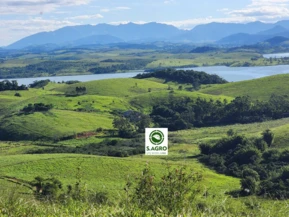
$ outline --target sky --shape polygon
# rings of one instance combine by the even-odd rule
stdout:
[[[223,22],[246,23],[254,21],[271,22],[275,22],[281,20],[289,19],[289,0],[0,0],[0,46],[6,46],[22,38],[38,32],[51,31],[58,29],[65,26],[106,23],[116,25],[131,22],[141,24],[149,22],[158,22],[173,25],[182,29],[191,29],[197,25],[213,22]]]

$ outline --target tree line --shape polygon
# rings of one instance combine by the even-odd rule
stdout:
[[[181,84],[200,84],[198,85],[205,84],[220,84],[227,83],[227,81],[217,75],[213,74],[213,75],[202,72],[191,70],[178,70],[169,68],[161,70],[139,74],[134,78],[141,79],[149,78],[153,77],[158,78],[165,79],[166,82],[171,81],[177,82]]]
[[[26,85],[21,85],[19,86],[17,81],[15,80],[10,81],[8,80],[3,80],[5,81],[0,81],[0,91],[13,90],[26,90],[28,89]]]
[[[78,71],[86,71],[91,68],[98,66],[99,66],[99,63],[90,62],[72,61],[45,61],[38,63],[34,64],[30,64],[26,66],[22,67],[6,67],[0,68],[0,78],[4,79],[9,78],[30,77],[34,77],[39,76],[42,74],[56,75],[59,71],[72,69]]]
[[[195,100],[188,97],[178,98],[173,96],[169,97],[168,101],[154,106],[150,115],[155,124],[160,127],[166,127],[172,130],[177,130],[188,129],[194,127],[202,127],[209,126],[226,125],[239,123],[244,124],[256,122],[260,122],[287,117],[289,116],[289,101],[288,96],[284,96],[272,95],[268,101],[253,100],[248,96],[240,96],[229,102],[225,98],[223,101],[219,100],[210,100],[199,98]]]
[[[244,136],[238,135],[231,130],[227,132],[228,136],[218,141],[213,145],[207,144],[200,144],[199,146],[202,156],[200,157],[200,161],[213,168],[219,172],[228,175],[241,178],[241,190],[237,193],[240,195],[257,195],[275,199],[289,199],[289,186],[288,182],[289,174],[289,150],[282,150],[274,149],[274,133],[269,130],[265,130],[260,138],[247,138]]]

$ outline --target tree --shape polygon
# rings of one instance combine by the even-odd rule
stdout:
[[[270,130],[268,129],[266,130],[262,133],[263,137],[262,137],[264,141],[268,144],[268,147],[271,147],[273,144],[274,140],[274,136],[275,136],[273,132]]]
[[[227,132],[227,134],[230,138],[231,137],[235,135],[235,131],[233,129],[229,129]]]
[[[211,145],[204,143],[203,143],[199,145],[199,148],[201,152],[201,154],[207,155],[210,154],[211,146]]]
[[[142,115],[144,114],[140,115],[140,120],[136,122],[137,131],[140,133],[141,133],[145,132],[145,128],[149,127],[151,123],[151,120],[149,116],[147,115]]]
[[[119,136],[125,138],[131,138],[135,136],[136,132],[135,126],[132,124],[131,124],[129,120],[123,117],[115,117],[113,121],[113,124],[114,128],[118,129]]]

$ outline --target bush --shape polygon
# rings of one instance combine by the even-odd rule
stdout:
[[[210,154],[211,146],[212,145],[202,143],[202,144],[199,145],[199,148],[201,152],[201,154],[207,155]]]
[[[241,180],[241,183],[242,193],[246,195],[252,195],[256,193],[257,192],[257,188],[258,188],[257,182],[253,177],[249,176]]]
[[[167,169],[167,173],[162,177],[160,181],[156,181],[155,177],[148,165],[143,171],[141,175],[137,179],[137,184],[135,188],[128,201],[141,209],[153,212],[155,216],[161,209],[162,215],[167,216],[176,216],[184,209],[189,207],[192,201],[197,194],[198,189],[193,190],[193,185],[197,185],[202,178],[200,174],[187,171],[185,167],[182,167],[178,169],[172,169],[169,165]],[[128,193],[132,184],[131,182],[128,182],[125,189]]]
[[[19,93],[15,93],[14,96],[19,97],[21,97],[21,94]]]

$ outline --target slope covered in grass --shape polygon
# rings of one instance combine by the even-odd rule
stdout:
[[[25,114],[8,116],[0,120],[0,130],[2,139],[11,139],[15,140],[28,139],[56,139],[67,136],[71,136],[77,133],[96,130],[97,128],[101,127],[105,129],[112,129],[112,117],[107,114],[90,113],[58,110],[51,110],[51,111],[42,113],[38,112],[31,114]]]
[[[44,177],[48,177],[52,175],[60,179],[66,184],[72,184],[76,182],[77,168],[81,166],[81,176],[83,180],[88,186],[88,188],[100,191],[105,191],[109,192],[110,196],[116,198],[124,194],[123,189],[128,178],[134,181],[134,178],[145,168],[146,162],[148,162],[157,178],[166,173],[166,165],[165,160],[153,157],[143,157],[138,156],[131,158],[116,158],[66,154],[46,154],[44,155],[25,155],[3,156],[0,160],[0,174],[29,181],[38,175]],[[180,166],[185,163],[187,166],[195,171],[201,171],[204,175],[204,185],[210,186],[214,189],[213,192],[216,192],[221,189],[228,191],[239,187],[239,183],[238,179],[217,174],[210,170],[205,168],[195,160],[191,160],[186,163],[182,160],[178,161],[170,161],[169,164],[173,166]]]
[[[289,148],[289,136],[288,132],[289,126],[289,118],[284,118],[284,119],[262,122],[263,123],[242,124],[238,124],[232,125],[211,127],[197,128],[188,130],[184,130],[170,133],[170,140],[174,143],[178,143],[199,144],[205,142],[212,142],[227,136],[227,130],[233,129],[236,133],[250,137],[261,137],[261,133],[267,129],[271,129],[275,136],[273,148]]]
[[[281,95],[289,95],[289,74],[284,74],[280,75],[276,75],[252,80],[230,83],[224,84],[211,85],[213,86],[205,88],[200,91],[200,92],[208,94],[217,95],[222,95],[235,97],[244,95],[248,95],[255,99],[262,100],[268,100],[272,94]]]
[[[218,96],[201,93],[196,91],[192,92],[183,90],[184,91],[174,90],[173,92],[163,90],[165,91],[152,92],[146,93],[139,95],[130,97],[129,100],[131,104],[132,105],[147,112],[150,111],[153,106],[158,104],[162,104],[169,101],[169,100],[173,100],[173,98],[183,98],[187,97],[194,100],[195,99],[199,97],[203,99],[210,100],[210,99],[223,101],[225,99],[230,102],[233,98],[232,97],[222,96]]]
[[[142,80],[130,78],[122,78],[120,79],[110,79],[93,81],[80,83],[79,84],[67,85],[66,86],[54,89],[54,90],[64,92],[70,92],[75,91],[76,87],[86,87],[87,93],[87,94],[91,95],[114,96],[118,97],[122,97],[144,93],[148,92],[149,87],[153,91],[166,89],[168,85],[158,83],[156,82],[146,80]]]

